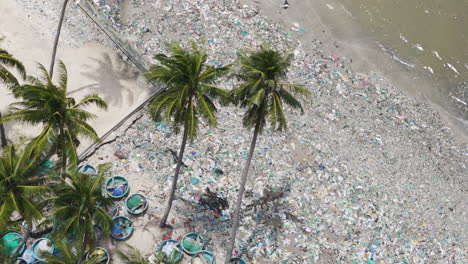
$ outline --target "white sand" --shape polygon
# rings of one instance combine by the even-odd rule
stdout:
[[[59,44],[57,58],[63,61],[67,67],[69,80],[68,87],[69,95],[79,100],[84,96],[91,93],[97,93],[106,100],[109,105],[108,111],[97,111],[93,106],[87,109],[97,115],[97,119],[90,122],[100,136],[104,134],[127,114],[147,98],[149,90],[143,80],[139,77],[139,73],[130,67],[117,55],[115,47],[107,47],[100,43],[94,42],[89,42],[77,48],[68,46],[69,41],[62,40]],[[48,70],[54,37],[52,33],[57,21],[46,21],[39,17],[27,14],[21,4],[14,1],[0,0],[0,36],[6,38],[0,44],[4,48],[25,64],[28,74],[33,75],[38,74],[37,62],[41,62]],[[6,132],[8,139],[15,142],[19,135],[34,136],[40,131],[40,127],[34,127],[20,126],[11,122],[6,124]],[[0,85],[0,111],[5,114],[10,103],[15,102],[13,98],[5,87]],[[64,25],[61,38],[68,37],[66,25]],[[81,149],[87,146],[90,142],[82,142]]]

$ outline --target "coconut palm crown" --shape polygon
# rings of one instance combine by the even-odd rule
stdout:
[[[191,42],[191,49],[185,49],[178,44],[174,43],[168,43],[167,45],[170,55],[159,54],[154,57],[160,63],[151,66],[145,77],[149,82],[154,81],[163,85],[163,91],[150,103],[149,108],[152,117],[156,122],[163,119],[168,122],[172,122],[176,132],[183,126],[183,136],[171,189],[166,210],[160,224],[161,228],[165,226],[171,208],[175,193],[179,173],[187,139],[193,141],[196,137],[199,124],[199,117],[203,118],[207,121],[208,125],[213,127],[217,125],[216,114],[217,108],[212,99],[219,98],[223,100],[227,100],[227,91],[212,85],[216,80],[228,72],[230,66],[217,67],[206,64],[207,56],[206,52],[194,42]]]
[[[239,50],[238,55],[240,69],[237,75],[243,82],[241,86],[231,91],[231,97],[236,105],[247,109],[243,119],[244,127],[253,128],[258,124],[258,131],[262,131],[268,119],[272,128],[281,131],[287,127],[287,121],[284,112],[284,103],[293,108],[299,109],[303,112],[301,104],[292,94],[308,95],[311,93],[301,86],[284,82],[287,77],[288,68],[290,67],[293,59],[293,53],[289,51],[284,54],[273,49],[267,44],[263,44],[257,51],[249,50]]]
[[[34,125],[43,124],[45,128],[40,135],[34,139],[34,143],[38,149],[49,149],[52,145],[57,149],[53,152],[59,154],[62,158],[62,176],[65,176],[65,170],[68,158],[76,160],[75,148],[78,141],[77,137],[80,136],[94,140],[98,140],[97,132],[86,122],[96,117],[95,115],[83,109],[86,106],[93,104],[102,109],[107,109],[107,104],[96,94],[87,95],[77,103],[73,97],[67,97],[68,82],[66,66],[59,60],[59,79],[58,84],[54,84],[45,68],[39,63],[39,69],[41,73],[41,78],[31,78],[31,84],[22,85],[16,92],[17,97],[22,99],[10,105],[10,112],[3,116],[0,120],[1,123],[13,120],[23,123]]]
[[[97,238],[95,230],[95,225],[99,226],[104,235],[109,235],[112,224],[112,220],[106,209],[113,204],[109,197],[104,197],[102,191],[102,184],[105,173],[108,171],[108,165],[100,165],[98,168],[99,172],[96,176],[92,176],[75,171],[68,171],[67,180],[61,178],[56,180],[51,189],[53,194],[48,200],[53,203],[54,207],[53,212],[55,224],[54,227],[54,237],[58,240],[64,238],[68,235],[73,234],[78,240],[82,242],[82,251],[87,246],[94,249]]]

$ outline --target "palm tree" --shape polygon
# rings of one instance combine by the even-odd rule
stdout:
[[[109,197],[104,197],[102,191],[102,184],[104,176],[109,169],[109,165],[100,165],[98,174],[94,177],[76,171],[70,171],[68,175],[68,181],[60,178],[52,185],[52,190],[53,196],[47,200],[53,202],[54,208],[52,212],[54,216],[55,225],[54,236],[56,240],[60,240],[71,234],[78,238],[81,246],[80,259],[79,263],[81,263],[86,247],[94,248],[97,237],[95,230],[95,225],[99,226],[105,235],[109,235],[112,224],[112,219],[105,207],[109,207],[113,204]]]
[[[81,257],[74,244],[65,242],[62,240],[54,242],[54,249],[59,253],[54,255],[47,252],[45,259],[45,263],[52,264],[77,264]],[[93,264],[98,263],[98,257],[94,257],[81,263],[85,264]]]
[[[56,54],[59,39],[63,22],[66,8],[68,1],[69,0],[64,0],[61,12],[56,36],[55,37],[52,54],[51,58],[51,62],[49,70],[50,76],[52,79],[54,67]]]
[[[19,73],[21,78],[24,79],[26,78],[26,72],[24,66],[20,61],[16,59],[10,54],[5,50],[0,48],[0,83],[4,84],[8,87],[16,87],[20,84],[17,79],[12,72],[8,70],[8,68],[15,69]],[[0,135],[1,147],[7,146],[7,142],[3,123],[0,123]],[[0,111],[0,120],[2,116]]]
[[[127,245],[128,250],[125,252],[118,250],[117,253],[122,261],[127,264],[149,264],[150,262],[141,255],[141,254],[135,247]]]
[[[239,218],[244,191],[250,165],[256,144],[258,134],[262,132],[268,118],[272,128],[281,131],[286,128],[286,120],[284,111],[283,102],[293,108],[299,108],[303,113],[303,109],[299,101],[290,92],[306,95],[310,93],[299,85],[289,84],[280,81],[286,78],[288,68],[291,64],[293,57],[292,53],[288,52],[284,55],[277,51],[272,49],[267,44],[263,44],[258,51],[246,50],[242,50],[238,52],[238,57],[240,64],[240,71],[238,76],[244,83],[237,88],[231,91],[231,96],[235,104],[247,109],[243,118],[243,125],[249,129],[254,128],[254,132],[250,147],[249,153],[244,167],[239,190],[233,224],[230,236],[230,242],[226,256],[226,264],[231,258],[239,222]]]
[[[10,112],[5,115],[0,119],[0,123],[12,120],[16,120],[20,122],[34,125],[39,124],[44,124],[44,129],[40,135],[34,139],[34,143],[40,150],[49,149],[52,142],[56,143],[54,153],[61,155],[62,177],[66,177],[67,158],[76,162],[77,158],[75,149],[78,141],[77,137],[82,136],[95,140],[99,139],[96,132],[86,121],[97,117],[83,108],[91,104],[95,104],[102,109],[107,109],[107,104],[96,94],[87,95],[82,100],[77,103],[73,97],[67,97],[67,73],[65,65],[59,60],[59,80],[58,85],[52,83],[51,77],[43,66],[39,63],[39,68],[42,74],[41,79],[31,78],[31,84],[22,85],[16,92],[16,96],[23,100],[10,105]]]
[[[150,113],[153,119],[158,121],[164,118],[167,121],[172,121],[177,133],[182,125],[183,127],[183,135],[173,180],[170,194],[165,212],[160,224],[161,227],[165,227],[171,208],[174,197],[187,139],[192,141],[196,138],[200,117],[206,119],[209,126],[215,127],[217,123],[215,114],[217,109],[212,99],[216,98],[227,99],[227,91],[212,85],[215,80],[228,72],[229,66],[218,67],[206,65],[207,56],[206,51],[193,42],[191,42],[191,50],[182,48],[178,43],[167,44],[170,54],[169,56],[162,54],[155,55],[155,59],[159,61],[161,65],[152,65],[149,70],[145,75],[148,82],[155,81],[164,85],[166,89],[153,100],[149,105]]]
[[[34,147],[28,145],[22,152],[18,152],[14,146],[8,146],[3,149],[3,154],[0,158],[0,230],[3,230],[10,220],[13,212],[18,212],[27,223],[27,231],[22,242],[17,249],[21,248],[31,234],[32,224],[33,220],[38,220],[42,218],[41,208],[38,198],[48,190],[43,184],[45,179],[34,175],[37,169],[37,155],[33,152]]]

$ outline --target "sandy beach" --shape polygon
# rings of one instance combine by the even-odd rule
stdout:
[[[108,111],[97,110],[90,107],[89,110],[97,115],[97,119],[91,122],[99,136],[104,134],[137,106],[145,100],[151,91],[144,80],[140,78],[137,70],[123,61],[109,40],[96,39],[87,41],[76,36],[71,38],[66,36],[74,35],[66,24],[64,30],[64,36],[59,45],[57,58],[63,61],[67,67],[69,81],[68,86],[70,96],[79,99],[88,94],[98,93],[109,105]],[[2,47],[24,63],[28,74],[36,77],[38,73],[37,63],[42,63],[48,70],[51,57],[54,29],[58,20],[58,12],[56,17],[51,16],[50,21],[34,14],[39,10],[29,10],[19,1],[8,1],[2,0],[0,7],[0,36],[5,37],[1,43]],[[6,123],[6,133],[9,140],[14,141],[23,136],[35,136],[41,129],[8,123]],[[6,88],[0,87],[0,109],[4,114],[14,99]],[[91,143],[83,142],[80,151]]]
[[[248,1],[225,10],[219,1],[107,1],[98,5],[107,20],[140,55],[141,59],[151,63],[153,54],[164,51],[163,41],[205,40],[210,64],[219,65],[233,62],[238,48],[255,47],[267,40],[283,51],[295,45],[295,58],[287,82],[302,84],[314,94],[304,102],[305,114],[288,111],[288,129],[281,134],[268,129],[259,137],[244,201],[244,211],[238,236],[237,251],[250,263],[463,263],[467,261],[466,231],[468,146],[443,120],[441,114],[423,101],[413,98],[408,90],[398,86],[411,82],[411,76],[403,77],[395,84],[361,55],[368,51],[364,45],[341,43],[328,34],[326,24],[311,12],[313,4],[290,0],[291,9],[283,10],[279,1]],[[229,216],[233,208],[242,169],[252,134],[241,126],[243,110],[225,106],[218,112],[219,128],[209,129],[204,123],[197,139],[188,146],[183,160],[186,165],[182,172],[169,222],[175,227],[171,230],[160,229],[157,225],[164,209],[174,168],[171,150],[178,150],[182,136],[175,135],[168,124],[152,122],[144,108],[112,134],[113,141],[100,147],[85,162],[96,165],[107,162],[112,164],[111,175],[122,175],[130,179],[130,193],[144,193],[151,204],[145,215],[136,217],[128,214],[120,201],[120,213],[134,220],[135,233],[125,242],[136,247],[146,256],[152,255],[156,246],[169,234],[176,240],[189,231],[197,232],[209,240],[207,248],[215,254],[219,262],[224,259],[230,225]],[[108,112],[95,112],[100,117],[93,123],[100,136],[146,98],[150,90],[133,67],[120,59],[120,53],[72,2],[68,9],[58,56],[69,66],[70,92],[77,97],[90,92],[98,92],[111,106]],[[34,60],[49,64],[53,30],[62,1],[0,0],[0,33],[7,38],[1,45],[26,63],[27,69],[34,73]],[[225,219],[215,219],[212,213],[198,204],[199,197],[207,187],[226,198],[232,206]],[[123,247],[124,243],[105,238],[99,244],[111,251]],[[1,87],[1,111],[12,100]],[[24,128],[9,125],[7,129],[10,139]],[[235,79],[222,80],[221,86],[230,89],[238,84]],[[121,159],[113,154],[118,150],[124,152],[127,158]],[[187,255],[182,263],[191,263]],[[113,254],[114,263],[120,263]]]

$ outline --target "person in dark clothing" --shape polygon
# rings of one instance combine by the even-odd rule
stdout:
[[[286,9],[289,7],[289,4],[287,0],[285,0],[284,5],[283,3],[283,8]]]

